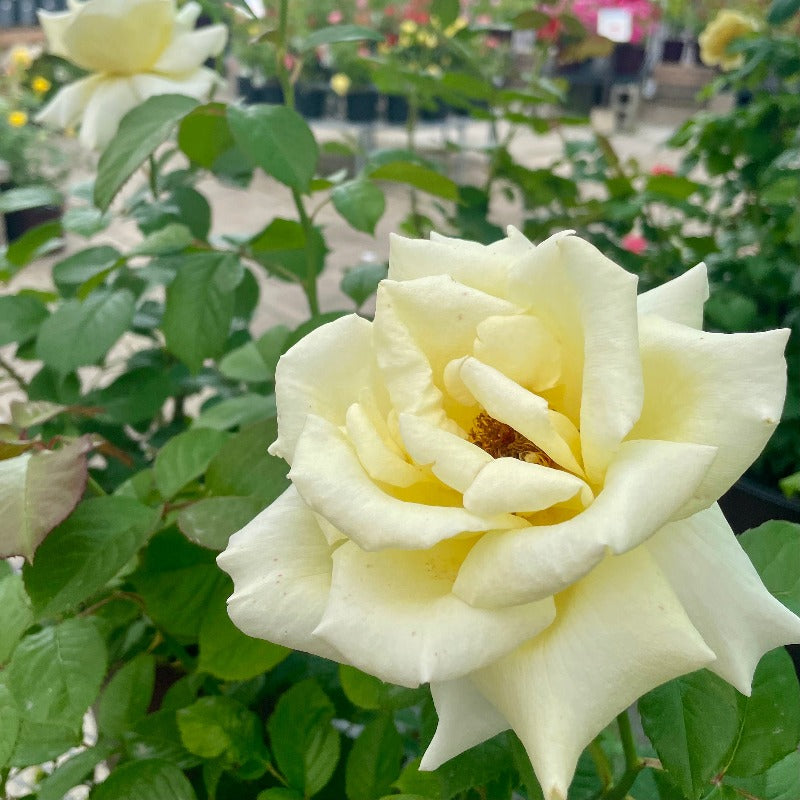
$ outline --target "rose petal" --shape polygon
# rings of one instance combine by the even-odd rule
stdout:
[[[532,601],[561,591],[586,574],[604,557],[608,548],[617,554],[635,548],[668,522],[691,498],[714,458],[714,449],[706,446],[654,441],[624,442],[607,473],[605,486],[586,510],[566,522],[553,525],[530,527],[518,531],[490,533],[481,538],[464,562],[454,586],[454,592],[471,604],[490,607]]]
[[[449,499],[454,503],[461,499],[456,495],[449,497],[447,488],[427,483],[408,498],[400,499],[385,492],[371,480],[364,470],[346,437],[339,428],[322,418],[310,415],[296,447],[294,461],[289,476],[308,505],[327,519],[333,526],[366,550],[376,550],[390,548],[425,549],[461,533],[523,526],[526,521],[512,515],[480,516],[472,514],[457,506],[437,504]]]
[[[190,0],[182,5],[177,11],[175,18],[175,24],[176,30],[180,32],[185,31],[190,31],[194,28],[199,17],[202,12],[202,8],[200,4],[194,0]]]
[[[409,455],[417,464],[430,467],[434,475],[446,485],[462,493],[469,487],[480,470],[492,461],[492,457],[481,448],[451,432],[442,429],[424,420],[409,414],[400,414],[399,419],[400,432]]]
[[[786,643],[800,642],[800,619],[768,592],[746,554],[739,545],[717,504],[684,520],[667,525],[645,544],[673,588],[694,625],[718,657],[708,668],[749,696],[753,673],[762,655],[773,648]]]
[[[447,682],[433,682],[430,687],[438,718],[438,722],[435,734],[423,756],[420,767],[423,771],[433,770],[453,757],[509,728],[509,724],[502,715],[480,692],[467,676]]]
[[[385,550],[377,553],[364,551],[350,541],[335,549],[331,591],[325,613],[315,632],[343,654],[351,664],[385,681],[414,687],[424,682],[450,680],[494,661],[544,629],[555,617],[555,607],[551,598],[530,604],[494,610],[472,608],[451,593],[452,583],[461,562],[473,542],[470,538],[441,543],[428,550]]]
[[[643,391],[637,332],[636,292],[637,278],[612,262],[586,241],[573,236],[562,236],[546,241],[513,267],[512,290],[519,293],[519,302],[528,306],[562,344],[564,407],[558,409],[575,422],[579,416],[583,465],[591,484],[600,482],[619,445],[629,432],[640,413]]]
[[[151,73],[144,73],[132,76],[132,80],[143,98],[164,94],[181,94],[201,100],[205,100],[209,97],[214,86],[221,86],[221,80],[218,74],[209,68],[201,67],[191,72],[173,77]]]
[[[570,499],[580,494],[583,505],[587,505],[593,500],[593,494],[589,486],[581,479],[570,473],[517,459],[504,457],[493,460],[482,468],[464,494],[464,506],[467,510],[481,515],[505,513],[531,513],[540,511]]]
[[[372,326],[370,322],[354,314],[336,320],[313,330],[281,357],[276,368],[276,399],[278,415],[278,438],[269,450],[270,454],[281,456],[291,465],[296,444],[309,414],[320,416],[338,425],[344,425],[347,409],[358,400],[362,387],[372,387],[376,393],[381,391],[374,380],[376,370],[372,345]]]
[[[323,614],[330,587],[332,565],[330,548],[318,525],[314,514],[303,502],[294,488],[290,487],[281,497],[230,538],[227,548],[217,557],[217,563],[234,580],[234,593],[228,601],[228,612],[235,625],[249,635],[342,662],[341,654],[313,633]]]
[[[511,427],[535,444],[557,463],[566,469],[579,475],[583,475],[583,471],[570,444],[577,444],[577,430],[566,440],[556,429],[547,401],[523,388],[498,371],[469,356],[462,362],[459,372],[460,378],[480,406],[493,418]]]
[[[224,49],[227,39],[227,28],[223,25],[213,25],[187,32],[179,32],[172,40],[151,68],[152,72],[174,75],[179,75],[195,70],[203,64],[205,60],[220,53]]]
[[[710,663],[715,657],[694,627],[661,572],[642,547],[622,556],[608,558],[585,578],[557,598],[557,620],[537,638],[472,676],[474,683],[508,721],[523,742],[547,800],[564,800],[581,751],[611,720],[650,688]]]
[[[786,367],[783,354],[789,331],[779,330],[757,333],[726,334],[697,331],[655,316],[647,316],[641,322],[642,359],[645,381],[645,399],[641,417],[630,434],[632,438],[662,439],[711,445],[718,448],[718,456],[693,500],[684,511],[684,517],[708,506],[726,491],[760,453],[780,418],[786,386]]]
[[[558,342],[538,318],[527,315],[489,317],[478,324],[472,353],[478,360],[493,367],[520,385],[534,392],[552,388],[559,380],[561,373],[561,350]]]
[[[703,306],[709,295],[708,279],[706,265],[701,263],[674,279],[638,296],[637,301],[639,314],[654,314],[674,322],[698,329],[702,329],[703,317]]]
[[[47,40],[47,51],[53,55],[64,58],[69,57],[64,40],[64,33],[72,22],[75,15],[75,11],[53,12],[38,9],[37,13],[39,21]]]
[[[449,275],[459,283],[498,297],[516,301],[508,289],[509,265],[529,252],[534,246],[517,230],[509,225],[507,237],[487,246],[468,241],[447,238],[432,234],[430,241],[407,239],[394,234],[390,239],[389,278],[399,282],[432,275]]]
[[[56,128],[65,128],[77,124],[94,92],[103,81],[102,76],[90,75],[60,89],[52,100],[38,112],[35,118],[37,122]]]
[[[140,104],[143,99],[137,92],[131,78],[105,78],[97,82],[84,110],[82,118],[79,139],[87,148],[99,150],[104,149],[115,135],[121,120],[129,111]]]

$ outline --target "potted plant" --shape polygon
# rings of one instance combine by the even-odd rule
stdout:
[[[0,191],[57,184],[66,173],[69,156],[64,151],[63,144],[54,142],[53,134],[34,122],[35,113],[52,91],[52,81],[44,75],[32,53],[23,47],[16,47],[5,56],[5,67],[0,74]],[[59,218],[62,212],[55,190],[27,194],[28,200],[23,202],[21,193],[16,194],[17,200],[6,202],[5,220],[6,238],[12,242],[39,223]]]
[[[331,73],[329,68],[324,65],[322,49],[317,49],[307,53],[299,62],[299,74],[295,89],[295,105],[298,112],[308,119],[318,119],[324,116],[328,94],[328,83]]]
[[[366,45],[354,42],[343,42],[331,48],[335,74],[346,76],[349,82],[344,94],[346,119],[353,122],[373,122],[378,119],[379,99],[379,92],[373,83],[370,59],[372,53]],[[340,80],[340,86],[345,85]]]
[[[238,19],[231,29],[232,52],[238,65],[237,88],[239,94],[247,103],[264,103],[279,104],[283,102],[283,93],[277,77],[276,52],[274,46],[267,40],[261,38],[269,28],[270,22],[267,18],[255,20],[251,19],[245,20]]]

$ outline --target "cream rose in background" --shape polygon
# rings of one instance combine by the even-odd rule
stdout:
[[[218,562],[235,580],[229,610],[232,620],[247,633],[358,667],[386,681],[409,686],[430,682],[440,724],[421,765],[428,770],[505,729],[513,728],[524,744],[548,800],[564,800],[581,751],[612,719],[650,688],[705,666],[747,694],[759,656],[775,646],[800,639],[800,620],[767,592],[715,503],[760,452],[780,417],[785,389],[784,330],[750,334],[709,334],[700,329],[708,287],[703,265],[637,298],[637,280],[578,237],[561,234],[536,247],[512,227],[507,238],[488,247],[433,235],[430,242],[393,238],[388,279],[379,286],[374,323],[351,314],[315,330],[283,356],[277,370],[278,439],[269,450],[290,462],[293,487],[232,538]]]
[[[49,51],[92,73],[60,90],[50,103],[38,114],[37,121],[62,129],[80,124],[80,140],[88,147],[102,150],[112,139],[123,116],[147,98],[161,94],[181,94],[201,99],[207,98],[219,78],[214,71],[202,66],[206,59],[222,52],[227,39],[227,29],[221,24],[193,30],[202,7],[196,2],[189,2],[178,9],[174,0],[72,0],[68,12],[39,12],[39,18],[47,39]]]

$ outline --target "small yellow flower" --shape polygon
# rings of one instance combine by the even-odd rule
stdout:
[[[345,96],[348,92],[351,86],[351,80],[345,73],[337,73],[331,77],[330,82],[331,89],[339,96]]]
[[[455,21],[445,28],[444,33],[446,37],[451,38],[468,26],[468,22],[467,18],[463,16],[459,16]]]
[[[439,41],[437,36],[433,33],[428,31],[420,31],[417,35],[417,42],[429,49],[433,49],[437,46]]]
[[[33,91],[37,94],[42,95],[47,93],[50,89],[52,85],[48,79],[42,76],[36,76],[32,81],[31,86]]]
[[[377,50],[379,54],[383,55],[387,55],[391,52],[391,48],[389,44],[385,42],[380,42],[377,46]]]
[[[405,34],[401,34],[398,39],[398,43],[401,48],[409,48],[413,44],[413,40],[410,36]]]
[[[760,28],[758,21],[737,11],[727,10],[721,10],[699,36],[700,52],[702,61],[709,66],[719,66],[726,71],[736,68],[742,64],[744,57],[741,53],[731,54],[727,52],[728,45],[738,38],[754,32]]]
[[[12,127],[19,128],[24,127],[28,121],[28,116],[26,112],[21,110],[13,110],[7,116],[7,121]]]
[[[427,67],[425,71],[430,75],[439,78],[442,74],[442,70],[437,64],[432,64]]]
[[[407,19],[400,24],[400,31],[405,34],[409,35],[413,35],[417,32],[418,28],[417,24],[413,20]]]
[[[26,70],[33,64],[33,58],[31,52],[27,47],[19,45],[15,47],[10,51],[9,58],[10,63],[14,69],[19,69]]]

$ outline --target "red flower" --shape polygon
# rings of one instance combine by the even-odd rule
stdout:
[[[638,234],[632,232],[623,237],[621,244],[623,248],[636,255],[640,255],[647,249],[648,243],[644,237]]]
[[[537,31],[537,39],[547,42],[552,42],[556,40],[562,29],[562,24],[559,18],[555,17],[551,17],[547,23],[539,29]]]

